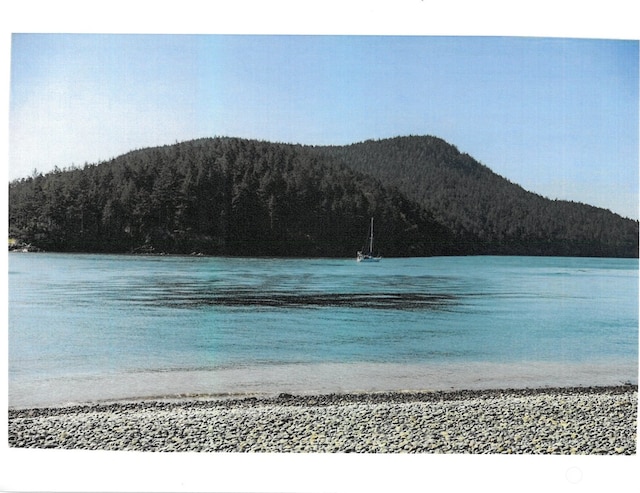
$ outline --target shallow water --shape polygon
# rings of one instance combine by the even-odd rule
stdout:
[[[166,396],[184,393],[238,395],[270,393],[397,390],[637,383],[638,313],[638,260],[525,257],[470,257],[387,259],[375,264],[359,264],[351,259],[260,259],[44,254],[9,254],[9,406],[50,405],[90,400]]]

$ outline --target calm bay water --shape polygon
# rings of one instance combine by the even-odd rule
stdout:
[[[45,254],[9,254],[9,406],[51,405],[90,400],[170,396],[181,394],[236,395],[299,392],[360,391],[637,383],[638,349],[638,260],[622,259],[488,257],[384,259],[378,264],[357,264],[354,259],[262,259]]]

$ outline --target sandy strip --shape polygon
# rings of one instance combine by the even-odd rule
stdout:
[[[255,397],[266,398],[285,393],[297,395],[352,394],[357,393],[447,391],[468,390],[583,387],[593,386],[604,387],[638,383],[638,362],[630,361],[583,363],[533,361],[500,363],[494,362],[459,362],[414,364],[396,363],[320,363],[264,365],[195,370],[146,371],[69,377],[65,375],[35,380],[12,379],[9,383],[9,408],[61,407],[90,402],[154,399],[159,396],[206,395],[233,398]]]
[[[251,452],[366,452],[560,454],[636,454],[637,385],[613,387],[597,387],[439,392],[409,392],[296,396],[285,394],[269,399],[212,400],[204,399],[126,402],[57,408],[9,410],[9,443],[11,447],[156,451]]]

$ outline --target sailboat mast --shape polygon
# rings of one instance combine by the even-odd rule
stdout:
[[[370,244],[369,253],[373,255],[373,245],[374,227],[374,219],[372,216],[371,221],[371,227]]]

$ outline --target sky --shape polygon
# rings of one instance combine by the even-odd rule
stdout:
[[[229,136],[314,145],[344,144],[403,135],[433,135],[443,138],[509,180],[546,197],[578,201],[606,208],[628,217],[638,218],[638,41],[553,38],[461,36],[315,35],[50,34],[13,34],[11,52],[9,180],[29,176],[33,172],[98,163],[134,149],[211,136]]]

